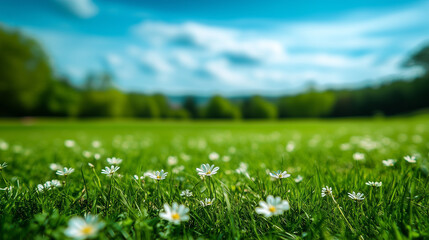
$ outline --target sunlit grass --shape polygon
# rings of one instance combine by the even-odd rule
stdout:
[[[89,213],[97,215],[102,224],[97,234],[98,238],[126,239],[187,237],[222,238],[296,238],[311,239],[323,237],[381,239],[429,237],[428,180],[429,118],[419,118],[384,120],[368,120],[306,121],[230,123],[216,122],[146,122],[132,121],[44,122],[27,125],[12,122],[0,124],[0,163],[7,162],[7,166],[1,170],[0,186],[13,188],[0,191],[0,238],[7,239],[64,239],[71,218]],[[268,217],[255,213],[260,201],[266,201],[269,194],[287,201],[291,207],[282,214]],[[177,225],[159,217],[165,203],[172,207],[173,202],[185,205],[189,210],[189,221],[182,215],[171,214],[170,219],[180,220]],[[220,168],[214,175],[207,175],[209,168],[203,171],[207,176],[202,180],[196,169],[207,163]],[[49,168],[52,162],[76,170],[63,177]],[[59,180],[62,186],[36,192],[37,186],[53,179]],[[153,179],[144,173],[163,170],[169,173],[164,179]],[[275,180],[268,173],[279,170],[292,176]],[[124,160],[112,170],[107,158],[115,157]],[[364,200],[352,200],[347,194],[354,192],[364,194]],[[322,198],[322,187],[332,187],[332,194]],[[406,155],[417,155],[416,164],[403,160]],[[385,166],[381,160],[396,159],[392,167]],[[368,181],[382,182],[381,187],[367,186]],[[89,225],[81,231],[98,229]],[[192,194],[182,194],[187,188]],[[115,172],[102,174],[102,170]],[[364,154],[357,157],[352,157],[356,153]]]

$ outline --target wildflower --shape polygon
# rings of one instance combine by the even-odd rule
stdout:
[[[0,171],[1,171],[5,168],[7,167],[7,163],[6,162],[2,162],[4,163],[0,164]]]
[[[49,167],[50,167],[51,170],[56,171],[61,170],[63,167],[59,164],[55,163],[51,163]]]
[[[140,181],[139,180],[143,183],[144,183],[144,180],[145,176],[141,176],[139,177],[138,175],[134,175],[133,177],[136,181]]]
[[[289,142],[288,143],[286,147],[286,149],[288,152],[292,152],[295,148],[295,143],[291,141]]]
[[[168,165],[173,166],[171,165],[175,165],[179,162],[178,161],[177,157],[173,156],[169,156],[167,159],[167,161]]]
[[[211,199],[209,198],[205,198],[204,201],[200,201],[201,205],[204,207],[212,205],[215,200],[215,198]]]
[[[353,154],[353,159],[356,161],[360,161],[365,160],[365,154],[363,153],[357,152]]]
[[[321,196],[323,197],[328,196],[332,196],[332,188],[327,186],[322,188],[322,192]]]
[[[193,194],[189,189],[185,189],[187,190],[182,191],[180,195],[180,196],[185,197],[192,197],[193,195]]]
[[[405,160],[410,163],[416,163],[416,156],[404,156],[404,160]]]
[[[264,201],[260,201],[259,204],[261,206],[256,208],[256,212],[265,216],[266,217],[270,217],[274,215],[280,215],[284,213],[284,211],[289,210],[290,208],[288,201],[284,200],[283,200],[279,197],[275,197],[275,198],[271,195],[269,195],[266,200],[266,202]]]
[[[382,162],[385,166],[390,167],[394,166],[394,165],[396,162],[396,160],[392,159],[388,159],[386,160],[382,160]]]
[[[293,180],[297,183],[298,183],[302,181],[303,179],[304,178],[300,175],[299,175]]]
[[[165,179],[168,173],[169,172],[164,172],[164,170],[160,170],[162,171],[157,171],[153,173],[148,173],[147,175],[151,178],[158,181],[163,180]]]
[[[97,160],[98,160],[102,157],[101,156],[99,153],[95,153],[94,155],[94,159]]]
[[[39,192],[43,192],[44,188],[45,187],[41,184],[38,184],[36,188],[36,191]]]
[[[122,161],[122,159],[117,158],[113,157],[111,158],[107,158],[107,162],[111,165],[119,165]]]
[[[222,161],[227,162],[229,162],[231,159],[231,157],[227,155],[226,155],[222,157]]]
[[[65,231],[65,235],[71,238],[78,239],[84,239],[96,237],[99,231],[104,227],[104,223],[98,220],[98,217],[90,214],[89,214],[84,217],[86,218],[78,217],[73,217],[73,218],[69,220],[68,227]]]
[[[381,187],[382,186],[382,182],[375,182],[370,181],[366,182],[366,185],[374,187]]]
[[[178,166],[172,169],[173,173],[177,174],[184,170],[186,168],[182,165]]]
[[[48,181],[43,184],[38,184],[35,191],[42,192],[45,190],[50,190],[59,187],[61,187],[61,182],[58,180],[54,180],[56,179],[49,181]]]
[[[50,186],[53,187],[61,187],[61,182],[58,180],[55,179],[50,181]]]
[[[65,140],[64,144],[67,148],[71,148],[75,146],[75,141],[73,140]]]
[[[184,153],[183,152],[180,156],[184,161],[188,161],[192,158],[190,156]]]
[[[88,166],[92,168],[96,167],[91,163],[88,163]]]
[[[101,170],[102,175],[103,174],[105,174],[109,177],[112,177],[116,171],[118,171],[120,167],[118,166],[113,166],[113,164],[110,168],[106,166],[105,169]]]
[[[238,167],[235,171],[239,174],[247,172],[248,166],[248,164],[243,162],[240,162],[240,164],[239,169]]]
[[[75,169],[71,168],[64,167],[63,170],[58,170],[57,169],[56,174],[62,176],[67,176],[74,172],[74,170]]]
[[[209,159],[212,161],[218,160],[220,156],[218,153],[214,152],[213,152],[209,154]]]
[[[95,148],[99,148],[101,146],[101,142],[96,140],[92,141],[92,147]]]
[[[160,213],[160,217],[164,219],[177,225],[181,223],[180,222],[189,220],[189,216],[186,214],[189,212],[189,208],[183,205],[179,205],[178,203],[174,202],[171,207],[167,204],[164,204],[164,209],[165,210]]]
[[[291,175],[286,172],[288,171],[283,171],[283,172],[280,170],[276,171],[278,172],[275,171],[271,173],[268,174],[273,178],[278,179],[280,179],[287,178],[291,176]]]
[[[219,167],[214,167],[214,165],[206,164],[202,164],[200,168],[196,168],[198,175],[203,176],[211,176],[215,174],[216,174],[219,169]]]
[[[88,158],[90,158],[92,155],[92,153],[88,151],[83,151],[82,153],[83,157]]]
[[[357,193],[356,193],[353,191],[352,193],[348,193],[348,195],[351,199],[356,201],[360,201],[364,200],[364,194],[359,192]]]
[[[9,148],[9,144],[7,142],[1,141],[0,142],[0,150],[4,150],[4,151],[8,149]]]

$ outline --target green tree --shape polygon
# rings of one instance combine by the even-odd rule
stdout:
[[[160,112],[161,119],[162,118],[166,118],[170,117],[171,113],[171,110],[168,101],[167,97],[165,95],[158,93],[159,94],[155,94],[152,96],[156,103]]]
[[[429,72],[429,45],[427,45],[415,53],[408,59],[407,59],[403,65],[406,67],[419,66],[423,68],[426,72]]]
[[[254,119],[273,119],[277,117],[277,107],[273,104],[267,101],[260,96],[254,96],[244,102],[242,106],[242,112],[243,118]]]
[[[123,93],[118,90],[114,89],[108,89],[110,90],[102,91],[98,90],[92,91],[87,91],[83,93],[80,116],[85,117],[121,117],[126,115],[126,109],[127,97]]]
[[[187,96],[184,101],[183,104],[183,108],[186,109],[190,116],[190,117],[195,118],[199,117],[198,116],[198,107],[194,97],[192,96]]]
[[[45,92],[42,97],[41,109],[38,111],[43,115],[67,117],[75,117],[78,115],[80,106],[81,94],[74,88],[69,84],[67,80],[63,79],[64,80],[53,81],[49,86]]]
[[[212,97],[206,107],[204,112],[204,116],[207,118],[214,119],[236,119],[240,118],[240,112],[237,107],[231,104],[231,102],[224,98],[218,95]]]
[[[285,97],[279,99],[278,105],[281,117],[321,117],[326,116],[332,111],[333,105],[335,101],[335,95],[331,92],[317,92],[311,89],[309,92],[301,94],[295,96]]]
[[[131,116],[145,118],[159,118],[160,116],[160,112],[157,104],[153,97],[141,94],[133,93],[132,93],[128,95],[128,102],[131,113]]]
[[[38,43],[33,39],[22,34],[17,31],[6,29],[0,27],[0,93],[1,99],[0,101],[1,115],[16,116],[21,116],[30,114],[34,114],[35,109],[39,107],[41,96],[49,85],[53,80],[51,68],[47,57],[45,53]]]

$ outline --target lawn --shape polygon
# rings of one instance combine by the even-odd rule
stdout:
[[[115,121],[80,121],[48,120],[19,122],[10,120],[0,122],[0,164],[6,161],[7,165],[0,168],[0,239],[63,239],[67,238],[124,239],[191,238],[229,239],[233,238],[252,239],[314,239],[323,238],[372,239],[429,238],[429,189],[428,182],[429,116],[408,118],[325,120],[295,120],[280,122],[173,122],[125,120]],[[217,171],[200,166],[207,163],[219,167]],[[154,170],[168,172],[167,176],[154,176]],[[281,202],[272,201],[270,195],[281,198]],[[279,170],[281,176],[274,177],[269,174]],[[64,171],[63,167],[74,168],[73,172]],[[174,203],[185,206],[176,209]],[[378,182],[370,187],[369,181]],[[195,168],[201,168],[200,176]]]

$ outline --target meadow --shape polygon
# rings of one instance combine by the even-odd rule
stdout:
[[[263,122],[223,122],[101,121],[84,121],[44,120],[32,122],[1,121],[0,129],[0,239],[172,239],[398,239],[429,239],[429,188],[428,184],[429,116],[419,116],[407,118],[323,120],[299,120]],[[219,168],[207,168],[201,164],[209,164]],[[155,173],[162,170],[169,174]]]

